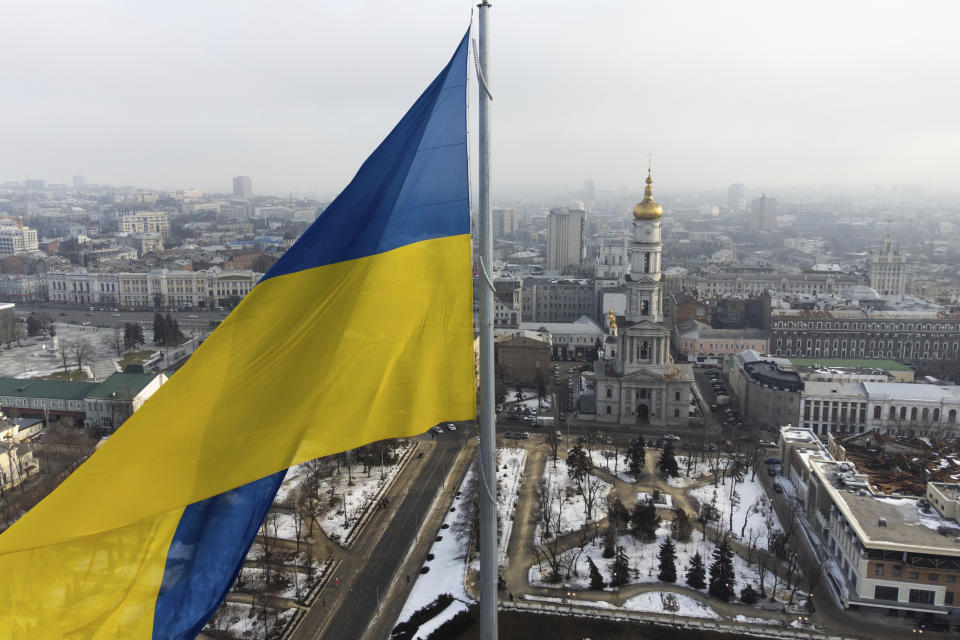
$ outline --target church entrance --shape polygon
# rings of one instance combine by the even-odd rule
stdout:
[[[639,404],[636,409],[637,423],[640,424],[647,424],[649,420],[649,410],[646,404]]]

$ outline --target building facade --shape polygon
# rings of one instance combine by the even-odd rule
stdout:
[[[894,250],[892,238],[886,234],[879,252],[871,252],[868,261],[868,270],[869,286],[874,289],[882,296],[889,297],[902,298],[906,289],[906,255],[900,251]]]
[[[522,323],[562,323],[573,322],[584,314],[593,318],[596,308],[595,291],[586,280],[528,278],[523,281],[521,294],[522,314]]]
[[[233,196],[248,196],[252,195],[252,179],[248,176],[237,176],[233,178]]]
[[[16,226],[10,227],[0,227],[0,254],[13,254],[25,251],[34,251],[38,250],[38,239],[36,231],[24,226],[21,223]]]
[[[546,266],[547,270],[562,271],[570,265],[578,267],[582,264],[585,254],[585,212],[583,208],[576,209],[551,209],[548,220],[548,248]]]
[[[119,222],[120,231],[128,233],[147,234],[159,234],[164,237],[168,236],[170,229],[168,216],[165,212],[151,211],[138,211],[140,212],[127,213],[121,216]]]
[[[772,231],[777,229],[777,203],[776,199],[766,197],[764,193],[760,198],[754,198],[751,202],[751,213],[750,215],[751,227],[756,230],[767,231]]]

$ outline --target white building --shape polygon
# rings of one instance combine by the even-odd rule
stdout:
[[[620,330],[616,321],[610,322],[610,341],[602,357],[595,362],[597,422],[665,426],[688,425],[690,396],[693,375],[691,366],[674,364],[669,351],[669,332],[663,325],[663,293],[661,266],[662,244],[661,237],[662,207],[652,199],[652,177],[647,175],[644,199],[633,210],[633,232],[629,248],[630,268],[626,278],[627,306]]]
[[[890,235],[885,235],[880,252],[871,252],[869,257],[868,266],[869,285],[882,296],[888,296],[900,298],[904,295],[906,287],[906,255],[900,251],[894,251],[893,246],[893,241]]]
[[[34,251],[38,250],[38,239],[36,230],[22,226],[21,222],[18,226],[10,226],[0,227],[0,254],[7,255],[25,251]]]

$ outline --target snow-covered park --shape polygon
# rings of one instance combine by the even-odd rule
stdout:
[[[547,495],[541,502],[544,507],[548,509],[551,535],[560,535],[583,528],[587,523],[587,498],[577,488],[577,482],[569,477],[566,459],[546,460],[542,489]],[[604,515],[601,508],[611,485],[589,474],[582,482],[590,484],[590,489],[593,493],[594,504],[592,504],[590,521],[601,519]],[[543,518],[539,518],[535,535],[535,544],[540,544],[543,527]]]
[[[770,530],[781,528],[778,518],[772,507],[770,499],[757,479],[751,479],[752,473],[746,472],[742,482],[735,482],[732,477],[724,478],[717,487],[711,483],[691,490],[688,494],[702,504],[713,504],[719,516],[714,525],[724,531],[732,531],[745,545],[755,540],[757,548],[767,549]]]

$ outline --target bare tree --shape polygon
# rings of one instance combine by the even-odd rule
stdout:
[[[579,486],[579,491],[584,500],[585,516],[587,521],[593,520],[593,511],[598,499],[601,498],[600,494],[603,490],[606,484],[601,480],[592,474],[588,474]]]
[[[557,581],[562,580],[563,570],[560,546],[560,539],[564,533],[563,528],[563,508],[566,501],[562,487],[554,486],[548,481],[544,480],[537,493],[533,514],[536,523],[540,529],[539,544],[535,545],[534,552],[540,557],[545,558],[551,570],[550,580]]]
[[[558,450],[560,442],[560,438],[555,431],[549,431],[546,436],[546,442],[550,447],[551,451],[551,455],[555,466],[558,459]]]
[[[72,342],[65,340],[62,337],[59,339],[57,352],[61,359],[63,368],[65,374],[67,373],[73,350],[73,346]]]
[[[77,364],[77,371],[81,370],[84,362],[88,359],[92,351],[92,346],[86,339],[75,341],[72,346],[72,354]]]

